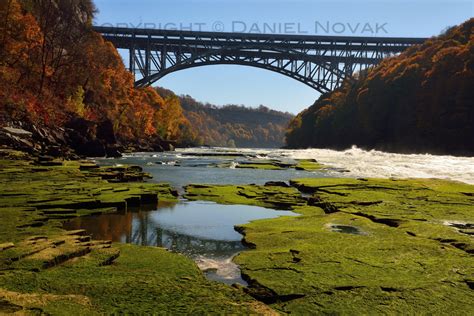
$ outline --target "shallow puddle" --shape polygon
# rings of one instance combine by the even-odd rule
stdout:
[[[64,228],[69,230],[84,229],[96,239],[150,246],[160,246],[181,253],[193,259],[210,279],[230,284],[234,283],[247,284],[241,277],[240,268],[231,260],[235,255],[246,248],[241,242],[242,236],[234,230],[234,226],[244,224],[253,220],[286,216],[297,216],[298,214],[287,211],[278,211],[255,206],[235,205],[222,205],[210,202],[196,201],[183,201],[176,204],[160,204],[157,209],[149,210],[142,209],[133,211],[78,218],[64,224]]]
[[[359,228],[353,226],[343,225],[335,225],[334,224],[330,225],[330,227],[333,232],[337,232],[342,233],[360,235],[365,235],[364,231],[363,233]]]

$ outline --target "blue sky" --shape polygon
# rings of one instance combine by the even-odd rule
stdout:
[[[233,31],[277,33],[283,32],[304,34],[405,37],[426,37],[437,35],[446,27],[459,24],[473,16],[473,1],[455,0],[449,1],[427,0],[401,1],[387,0],[365,1],[269,0],[207,0],[203,1],[193,0],[94,0],[99,12],[95,21],[96,25],[123,25],[143,27],[176,28],[210,31]],[[257,68],[226,65],[228,66],[205,66],[173,73],[161,79],[156,84],[172,90],[179,94],[189,94],[199,101],[208,102],[218,105],[229,104],[242,104],[254,107],[262,104],[274,109],[296,113],[312,104],[319,95],[315,90],[297,81],[279,74]],[[377,24],[379,28],[376,34]]]

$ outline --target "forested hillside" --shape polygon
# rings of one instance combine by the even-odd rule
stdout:
[[[474,18],[459,26],[451,28],[443,35],[429,39],[423,45],[412,47],[400,55],[383,61],[380,65],[362,73],[353,81],[346,81],[340,89],[324,95],[311,106],[292,120],[287,133],[287,146],[293,148],[320,147],[342,149],[355,145],[368,149],[376,148],[389,151],[406,152],[422,152],[463,155],[474,155]]]
[[[185,116],[189,121],[194,134],[193,142],[198,145],[241,147],[266,147],[271,148],[282,147],[284,144],[284,135],[288,122],[294,117],[290,114],[272,110],[264,106],[257,108],[246,107],[237,105],[228,105],[220,107],[214,105],[201,103],[189,96],[180,96],[179,99]],[[172,91],[161,88],[157,88],[158,93],[164,96],[175,97]]]
[[[126,70],[118,53],[111,43],[105,42],[100,35],[93,32],[91,27],[95,9],[92,0],[0,0],[0,138],[2,142],[32,150],[48,151],[52,154],[67,150],[71,147],[81,154],[94,155],[116,154],[117,147],[156,150],[169,148],[167,141],[187,142],[190,134],[188,121],[183,115],[178,98],[172,97],[163,99],[153,88],[135,89],[132,75]],[[18,140],[14,133],[28,135],[29,131],[36,145],[28,140]],[[3,127],[10,128],[7,133]]]

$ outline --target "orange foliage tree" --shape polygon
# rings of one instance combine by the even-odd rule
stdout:
[[[91,23],[95,10],[91,0],[0,0],[0,105],[2,109],[2,121],[15,120],[25,120],[48,126],[62,126],[72,119],[78,117],[94,122],[110,121],[117,136],[124,143],[153,138],[163,138],[171,140],[179,140],[189,133],[189,124],[183,115],[180,105],[173,100],[164,100],[153,88],[135,89],[133,77],[126,69],[118,52],[111,43],[104,41],[100,35],[93,32]]]
[[[288,147],[325,147],[343,149],[355,144],[361,147],[404,152],[424,152],[458,154],[474,154],[474,91],[472,87],[474,80],[474,18],[461,25],[453,28],[441,36],[431,38],[421,45],[412,47],[398,56],[386,59],[379,65],[360,74],[355,82],[346,82],[337,90],[322,96],[313,106],[299,114],[290,125],[286,135]]]

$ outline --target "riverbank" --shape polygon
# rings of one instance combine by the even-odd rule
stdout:
[[[300,216],[260,220],[235,228],[245,236],[244,242],[251,250],[242,252],[233,260],[241,266],[243,276],[249,284],[247,288],[227,286],[207,280],[192,260],[161,248],[129,245],[92,240],[85,230],[65,231],[62,224],[65,220],[87,215],[131,211],[135,206],[150,210],[160,201],[177,201],[177,192],[167,184],[142,183],[150,176],[139,167],[100,167],[89,161],[62,161],[41,157],[33,158],[28,155],[13,151],[3,152],[0,174],[1,195],[0,200],[0,312],[39,311],[53,314],[138,313],[198,313],[270,314],[275,310],[282,313],[306,314],[311,313],[445,313],[469,314],[474,296],[473,260],[474,186],[454,181],[436,180],[318,178],[270,182],[265,185],[229,185],[203,184],[187,185],[184,196],[188,200],[217,202],[221,204],[250,205],[294,211]],[[167,167],[175,174],[180,170],[190,173],[193,167],[157,165]],[[305,160],[299,167],[320,170],[318,162]],[[263,174],[287,174],[280,170],[257,170],[248,170]],[[226,170],[206,167],[211,172]],[[246,168],[233,171],[247,173]]]
[[[237,289],[207,280],[192,261],[181,255],[169,252],[162,248],[137,246],[92,240],[84,230],[66,231],[61,228],[65,220],[81,216],[119,211],[124,212],[133,207],[155,205],[159,201],[176,201],[176,192],[166,184],[131,182],[145,176],[139,168],[100,168],[89,162],[32,159],[27,155],[9,150],[1,160],[0,181],[1,190],[0,205],[0,313],[12,313],[16,312],[85,315],[123,313],[206,313],[210,311],[244,314],[267,312],[267,307]]]

